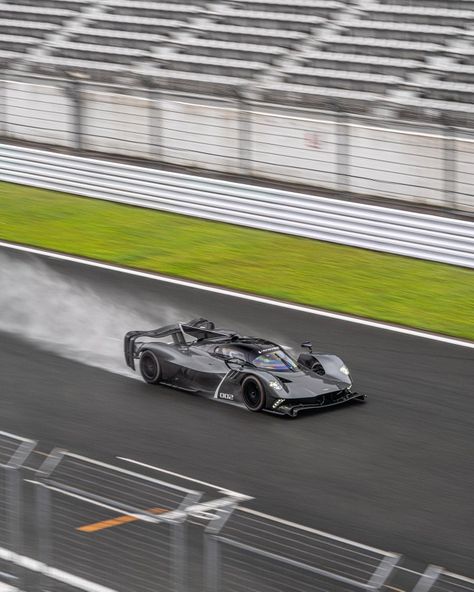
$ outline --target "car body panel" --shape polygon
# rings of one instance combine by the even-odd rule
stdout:
[[[159,361],[161,371],[160,382],[166,385],[225,401],[243,404],[242,383],[250,375],[260,382],[265,392],[265,410],[274,413],[294,416],[302,410],[313,409],[341,404],[354,399],[361,401],[366,397],[351,391],[352,381],[343,361],[337,355],[322,353],[301,354],[298,362],[291,359],[291,365],[285,366],[284,362],[288,354],[282,346],[263,339],[241,336],[231,331],[215,329],[214,324],[204,319],[197,319],[187,323],[172,325],[151,331],[130,331],[125,337],[125,356],[127,364],[135,370],[135,360],[140,358],[144,351],[152,351]],[[262,364],[262,360],[279,363],[279,368],[256,367],[251,361]]]

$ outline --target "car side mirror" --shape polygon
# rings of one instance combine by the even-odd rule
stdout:
[[[312,346],[313,348],[312,342],[308,341],[306,341],[301,344],[302,349],[303,348],[308,349],[309,353],[313,353],[312,350]]]
[[[245,361],[239,358],[229,358],[225,360],[225,362],[228,368],[232,370],[241,370],[245,365]]]

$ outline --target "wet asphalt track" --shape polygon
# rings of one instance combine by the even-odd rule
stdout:
[[[458,347],[191,289],[62,262],[51,262],[47,265],[88,287],[101,298],[112,298],[138,310],[165,303],[185,318],[202,315],[214,319],[219,324],[278,339],[291,346],[311,337],[318,348],[339,353],[350,367],[358,389],[368,394],[371,402],[301,416],[296,421],[254,413],[162,387],[151,387],[139,381],[66,359],[10,335],[0,334],[1,429],[39,440],[42,451],[57,446],[109,461],[119,454],[253,495],[256,499],[251,505],[257,509],[391,551],[400,552],[416,562],[438,564],[470,577],[474,576],[473,471],[473,437],[474,351]],[[16,253],[18,260],[30,257]]]

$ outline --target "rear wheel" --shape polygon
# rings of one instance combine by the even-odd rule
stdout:
[[[160,382],[161,374],[161,369],[160,364],[158,358],[154,352],[147,350],[140,356],[140,371],[143,378],[147,383],[152,384],[157,384]]]
[[[243,400],[246,406],[250,411],[255,412],[259,411],[265,406],[266,400],[264,388],[259,380],[251,376],[247,376],[242,383],[242,392]]]

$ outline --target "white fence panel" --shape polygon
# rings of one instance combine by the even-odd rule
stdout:
[[[4,110],[6,114],[4,118],[4,125],[6,134],[13,139],[53,144],[72,148],[74,141],[73,103],[65,88],[57,85],[42,85],[10,81],[5,84],[4,97]]]
[[[203,168],[231,174],[239,172],[239,112],[237,108],[230,106],[215,106],[169,99],[164,99],[161,103],[161,121],[162,157],[165,162],[193,168]]]
[[[444,199],[443,136],[425,134],[350,125],[350,163],[351,191],[382,197],[386,196],[436,206],[443,205]]]
[[[319,121],[303,117],[286,117],[267,113],[255,112],[252,116],[252,150],[253,172],[258,176],[285,181],[289,181],[322,187],[330,189],[337,189],[337,158],[338,134],[337,123],[333,122]]]
[[[150,157],[150,118],[149,103],[147,99],[115,94],[92,92],[83,92],[81,96],[82,104],[82,147],[87,150],[139,157]]]

